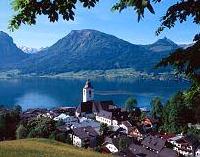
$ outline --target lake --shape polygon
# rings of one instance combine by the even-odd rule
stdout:
[[[82,99],[82,89],[84,86],[86,80],[68,79],[64,80],[64,79],[30,78],[32,79],[20,79],[4,80],[0,80],[0,105],[3,105],[7,107],[11,107],[17,104],[22,106],[23,110],[30,108],[49,108],[63,106],[78,106]],[[127,98],[132,96],[136,98],[140,107],[148,107],[151,99],[156,96],[160,97],[165,101],[171,96],[179,90],[185,90],[189,85],[189,83],[184,81],[169,81],[147,80],[142,80],[138,79],[134,80],[114,80],[96,79],[91,81],[93,86],[95,90],[95,100],[113,100],[118,106],[122,106]]]

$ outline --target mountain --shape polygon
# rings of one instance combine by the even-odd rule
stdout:
[[[176,49],[180,47],[175,43],[169,39],[165,37],[162,39],[160,39],[154,43],[146,46],[149,50],[151,50],[155,52],[165,52],[163,51],[167,52],[174,51],[172,50]]]
[[[0,69],[2,69],[6,67],[13,66],[11,65],[16,64],[20,62],[28,57],[28,55],[26,54],[21,50],[13,43],[13,39],[7,34],[1,31],[0,32]]]
[[[17,48],[21,49],[24,53],[30,54],[34,54],[37,53],[43,49],[43,48],[38,49],[36,48],[32,48],[24,46],[20,46]]]
[[[20,49],[14,44],[12,38],[5,33],[0,32],[0,70],[11,69],[16,69],[20,70],[22,74],[27,74],[34,73],[39,75],[48,74],[56,74],[66,72],[75,72],[87,70],[106,70],[115,69],[132,68],[138,71],[152,72],[156,73],[169,71],[171,69],[163,69],[155,70],[154,67],[162,58],[167,56],[174,50],[179,47],[179,46],[169,39],[166,38],[160,39],[154,43],[149,45],[136,45],[123,40],[111,35],[94,30],[86,29],[84,30],[75,30],[71,31],[68,35],[61,39],[53,45],[33,54],[30,54],[31,49],[24,47]],[[21,50],[22,49],[26,49],[26,53]]]
[[[161,39],[154,43],[153,44],[144,46],[132,44],[128,42],[118,38],[112,35],[107,34],[94,30],[87,29],[83,30],[75,30],[71,31],[68,35],[60,40],[50,47],[37,53],[37,55],[32,56],[22,62],[21,66],[16,67],[24,73],[51,74],[73,71],[88,70],[103,70],[123,68],[133,68],[137,70],[142,71],[152,72],[155,64],[164,56],[177,47],[177,45],[168,39]]]

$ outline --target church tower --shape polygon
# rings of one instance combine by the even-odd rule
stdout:
[[[94,99],[94,90],[91,84],[90,80],[87,80],[85,85],[83,89],[83,102],[93,101]]]

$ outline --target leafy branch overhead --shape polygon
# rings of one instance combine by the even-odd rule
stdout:
[[[65,20],[69,21],[70,20],[74,20],[75,12],[77,1],[78,0],[13,0],[12,3],[13,10],[17,13],[14,15],[10,22],[9,27],[13,32],[15,30],[13,29],[18,29],[21,24],[27,24],[29,25],[36,24],[36,21],[37,15],[47,15],[51,23],[52,22],[58,21],[59,17],[59,15]],[[79,0],[83,7],[88,8],[94,7],[99,0]]]
[[[189,47],[185,49],[181,49],[183,48],[178,49],[174,52],[168,57],[163,59],[162,60],[157,66],[157,67],[164,66],[173,65],[178,71],[180,73],[186,74],[187,77],[191,79],[195,81],[195,82],[200,84],[200,40],[199,40],[190,47]]]

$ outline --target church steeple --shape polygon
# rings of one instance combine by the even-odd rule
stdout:
[[[93,101],[94,99],[94,90],[89,79],[86,81],[86,83],[83,89],[83,102]]]

